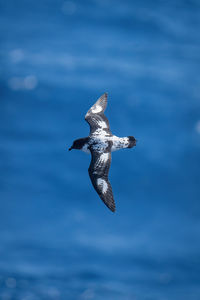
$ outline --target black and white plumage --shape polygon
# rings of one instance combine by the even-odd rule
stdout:
[[[126,148],[133,148],[136,144],[136,139],[132,136],[120,138],[112,134],[110,130],[109,122],[104,114],[107,104],[107,93],[104,93],[91,108],[90,108],[85,116],[85,120],[87,121],[90,126],[90,134],[88,137],[79,139],[74,141],[72,147],[68,150],[78,149],[88,153],[91,153],[92,157],[90,165],[88,170],[91,181],[95,189],[104,203],[111,211],[115,212],[115,202],[113,196],[112,188],[110,183],[108,179],[108,175],[111,163],[111,152],[121,149]]]

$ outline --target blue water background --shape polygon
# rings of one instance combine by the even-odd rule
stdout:
[[[196,0],[143,1],[95,0],[73,1],[51,0],[0,0],[0,300],[31,300],[46,299],[73,300],[77,299],[116,300],[200,300],[200,294],[200,2]],[[109,93],[107,113],[113,133],[120,136],[135,135],[139,144],[133,149],[113,153],[110,173],[117,209],[113,215],[100,200],[91,185],[87,171],[90,161],[90,156],[78,151],[66,151],[74,139],[88,135],[89,128],[83,117],[89,108],[104,91]]]

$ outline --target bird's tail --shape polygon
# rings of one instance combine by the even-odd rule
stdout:
[[[128,148],[132,148],[132,147],[136,146],[136,144],[137,140],[132,136],[128,136],[129,142]]]

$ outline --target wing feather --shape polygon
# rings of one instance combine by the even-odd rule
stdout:
[[[99,195],[101,199],[109,209],[113,212],[115,211],[115,202],[113,196],[112,188],[110,183],[108,179],[108,175],[110,167],[111,161],[111,153],[109,152],[100,153],[95,151],[91,151],[92,157],[91,163],[89,168],[88,170],[90,178],[94,188]]]
[[[85,120],[87,121],[90,126],[90,133],[91,135],[95,133],[96,134],[108,134],[110,133],[110,129],[109,122],[105,115],[104,116],[104,112],[107,106],[107,93],[104,93],[89,110],[85,116]]]

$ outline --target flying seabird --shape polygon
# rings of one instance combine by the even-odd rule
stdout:
[[[118,137],[112,134],[110,130],[109,122],[104,114],[107,104],[107,93],[104,93],[91,108],[90,108],[85,116],[85,120],[87,121],[90,126],[90,134],[88,137],[82,138],[75,140],[69,150],[76,149],[81,150],[92,155],[91,162],[88,170],[91,181],[96,191],[99,195],[101,199],[109,209],[113,212],[115,211],[115,202],[113,196],[112,188],[110,183],[108,179],[108,175],[111,162],[111,152],[121,149],[126,148],[131,148],[136,146],[136,139],[132,136],[122,137]]]

